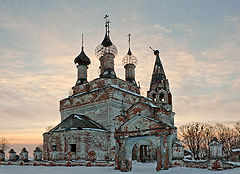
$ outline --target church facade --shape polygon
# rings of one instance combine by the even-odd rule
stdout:
[[[83,46],[80,54],[75,58],[74,62],[77,66],[78,72],[76,84],[72,88],[72,94],[68,97],[61,100],[60,104],[61,122],[49,131],[43,134],[43,159],[61,161],[69,160],[80,161],[115,161],[115,170],[130,171],[132,167],[132,160],[145,161],[157,161],[156,170],[165,169],[169,168],[172,157],[172,146],[176,138],[176,129],[174,125],[174,113],[172,110],[172,97],[167,79],[160,58],[158,50],[152,50],[156,58],[149,90],[146,98],[140,94],[140,87],[136,84],[135,77],[135,70],[137,62],[136,58],[132,53],[130,47],[130,34],[129,37],[129,50],[123,60],[125,71],[125,80],[118,78],[114,70],[114,59],[117,54],[117,49],[110,39],[109,22],[106,17],[105,30],[105,37],[101,44],[95,49],[95,53],[100,62],[100,77],[90,81],[87,80],[87,71],[88,67],[91,62],[85,53]]]

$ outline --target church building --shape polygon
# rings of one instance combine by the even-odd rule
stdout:
[[[141,162],[150,161],[156,161],[156,170],[168,169],[172,159],[172,147],[176,138],[176,128],[174,125],[174,113],[172,110],[172,97],[169,86],[169,83],[162,64],[158,50],[153,50],[153,55],[156,58],[149,90],[146,98],[140,94],[140,88],[137,84],[135,78],[135,70],[137,63],[137,59],[133,54],[130,47],[130,34],[129,37],[129,48],[126,55],[123,59],[123,63],[125,71],[125,79],[118,78],[114,69],[114,60],[118,52],[116,46],[111,42],[108,16],[105,16],[105,36],[103,40],[95,50],[95,54],[100,62],[100,76],[92,81],[88,81],[87,74],[88,67],[91,63],[90,58],[85,54],[83,44],[80,53],[74,60],[77,68],[77,79],[76,83],[72,88],[72,94],[68,97],[61,100],[60,105],[61,122],[49,131],[43,134],[43,159],[47,160],[64,161],[68,160],[81,161],[115,161],[115,170],[130,171],[132,167],[132,160],[136,160]]]

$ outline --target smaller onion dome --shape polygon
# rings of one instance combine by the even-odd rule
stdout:
[[[83,47],[82,45],[81,53],[74,59],[74,63],[76,64],[83,65],[89,65],[91,62],[87,55],[86,55],[84,51]]]
[[[129,49],[127,55],[123,58],[122,63],[123,65],[130,64],[134,64],[136,66],[138,62],[136,57],[132,54],[130,47],[130,35],[131,37],[130,33],[128,36],[129,38],[128,42],[129,40]]]
[[[122,63],[123,65],[130,64],[134,64],[136,66],[138,62],[136,57],[132,54],[130,48],[126,56],[123,58]]]

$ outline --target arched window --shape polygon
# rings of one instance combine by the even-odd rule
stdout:
[[[159,98],[160,101],[164,102],[165,98],[164,100],[164,93],[160,93]]]
[[[153,101],[156,101],[156,94],[154,94],[156,93],[152,94]]]

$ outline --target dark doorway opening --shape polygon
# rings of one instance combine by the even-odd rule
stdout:
[[[140,160],[141,162],[145,162],[149,160],[150,156],[149,150],[149,146],[147,145],[141,145],[140,148]]]

